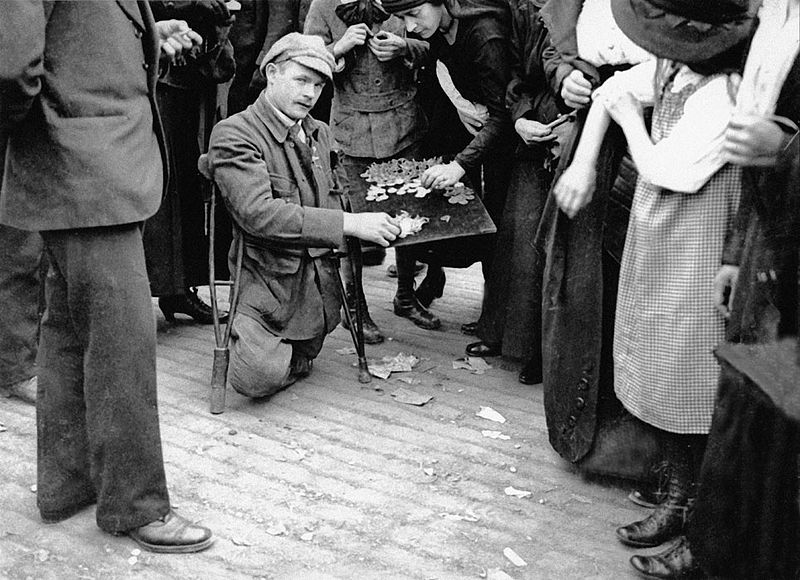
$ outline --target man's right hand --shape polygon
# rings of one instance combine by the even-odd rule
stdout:
[[[561,96],[567,106],[576,109],[580,109],[584,108],[589,104],[592,91],[592,84],[586,79],[581,71],[574,69],[570,73],[562,82],[561,91]]]
[[[369,27],[364,23],[359,23],[349,27],[341,38],[334,44],[333,51],[333,55],[335,59],[339,59],[345,54],[349,52],[355,47],[364,45],[371,33]]]
[[[368,212],[366,213],[354,213],[344,212],[343,227],[345,236],[351,236],[386,247],[394,240],[400,232],[400,228],[392,217],[385,213]]]

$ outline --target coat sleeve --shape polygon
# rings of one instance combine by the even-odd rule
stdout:
[[[43,3],[36,0],[9,0],[4,2],[0,19],[0,88],[0,133],[5,133],[13,128],[27,113],[41,89],[43,70],[43,56],[45,44],[45,32],[46,20]]]
[[[215,127],[212,133],[208,155],[208,166],[212,177],[219,189],[236,224],[251,236],[281,245],[299,247],[341,247],[343,243],[343,214],[341,210],[302,206],[296,203],[292,203],[274,195],[272,178],[262,152],[245,127],[229,122],[222,122]]]
[[[478,78],[480,79],[481,103],[488,108],[489,118],[465,149],[458,154],[455,159],[465,170],[471,170],[481,164],[485,155],[497,146],[499,141],[506,138],[511,128],[510,118],[505,105],[505,94],[510,78],[506,40],[501,38],[491,38],[478,49],[474,64],[478,70]]]

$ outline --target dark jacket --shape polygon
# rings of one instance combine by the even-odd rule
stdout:
[[[455,42],[451,47],[438,31],[431,39],[431,55],[445,63],[456,88],[464,98],[488,107],[489,119],[463,151],[456,155],[455,159],[465,170],[472,170],[481,165],[491,153],[508,146],[509,142],[513,143],[513,130],[505,101],[506,88],[511,78],[509,62],[510,13],[508,5],[503,9],[493,7],[471,10],[465,5],[460,5],[452,15],[457,18],[458,26]]]
[[[115,225],[143,221],[158,209],[166,179],[166,154],[154,96],[158,71],[159,43],[148,3],[122,0],[115,3],[102,1],[62,2],[26,2],[13,7],[4,6],[0,26],[0,43],[13,42],[13,38],[24,38],[26,50],[18,52],[0,45],[3,95],[0,105],[0,119],[9,137],[0,207],[0,222],[26,230],[50,230]],[[75,43],[75,22],[91,22],[95,33]]]
[[[331,249],[344,246],[341,192],[335,177],[331,152],[332,140],[328,126],[309,117],[303,121],[303,127],[311,142],[311,148],[296,143],[288,135],[288,129],[263,94],[255,103],[242,112],[220,122],[213,130],[208,153],[208,167],[234,220],[243,234],[246,245],[239,312],[257,319],[272,333],[293,340],[311,339],[330,331],[338,324],[340,300]]]
[[[387,62],[379,61],[367,46],[356,47],[344,56],[344,68],[334,73],[334,93],[331,114],[331,121],[334,137],[344,153],[351,156],[382,159],[390,157],[421,140],[426,128],[425,117],[415,97],[417,93],[412,65],[427,57],[429,46],[427,42],[416,39],[407,39],[409,53],[407,58],[397,58]],[[313,0],[306,19],[304,33],[320,36],[332,52],[333,46],[346,32],[348,25],[337,16],[335,9],[340,0]],[[403,21],[394,16],[372,27],[373,34],[383,29],[403,38],[405,34]]]

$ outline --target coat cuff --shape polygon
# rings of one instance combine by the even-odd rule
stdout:
[[[304,207],[304,216],[302,230],[302,237],[310,247],[320,247],[341,248],[344,244],[343,221],[343,211],[336,209]]]

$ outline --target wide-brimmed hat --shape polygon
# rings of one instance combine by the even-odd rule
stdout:
[[[635,43],[658,57],[689,63],[702,62],[726,51],[745,39],[749,35],[753,22],[753,14],[748,0],[611,0],[612,13],[620,29]]]
[[[290,60],[295,61],[325,76],[328,80],[332,80],[335,61],[330,51],[328,51],[321,37],[313,35],[307,35],[293,32],[284,36],[274,43],[265,56],[260,66],[261,72],[266,76],[266,65],[270,63],[278,63]]]

